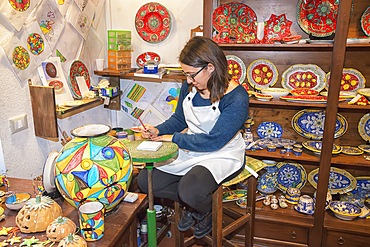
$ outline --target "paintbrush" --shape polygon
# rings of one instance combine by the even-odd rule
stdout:
[[[135,114],[137,118],[140,122],[146,133],[147,132],[149,134],[150,138],[149,139],[153,138],[152,137],[151,133],[150,132],[145,126],[139,116],[135,111],[134,114]]]

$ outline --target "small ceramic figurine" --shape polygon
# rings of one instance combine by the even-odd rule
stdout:
[[[263,199],[263,203],[265,206],[269,206],[271,203],[271,201],[270,196],[266,196],[264,200]]]
[[[271,198],[271,203],[273,204],[277,204],[278,202],[278,200],[275,195],[272,195]]]
[[[301,191],[297,188],[296,189],[296,184],[297,183],[293,182],[292,186],[287,189],[286,194],[286,201],[289,203],[293,204],[297,204],[300,196],[301,195]]]
[[[297,205],[294,207],[296,211],[306,214],[311,215],[314,213],[314,205],[313,200],[310,196],[306,195],[304,195],[300,197]]]
[[[270,206],[272,210],[276,210],[278,208],[278,204],[276,203],[272,203]]]
[[[288,203],[287,205],[286,200],[284,196],[282,195],[278,197],[279,202],[279,206],[282,208],[287,208],[288,207]]]

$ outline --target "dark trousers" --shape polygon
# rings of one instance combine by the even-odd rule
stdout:
[[[173,175],[159,170],[155,168],[153,170],[153,193],[154,197],[165,198],[180,202],[183,205],[187,205],[194,209],[199,213],[203,214],[211,211],[212,205],[212,194],[222,183],[230,180],[237,176],[244,169],[244,165],[237,171],[225,179],[219,184],[217,184],[209,170],[202,166],[198,165],[195,166],[183,176]],[[147,170],[143,169],[138,176],[138,185],[143,192],[148,193]]]

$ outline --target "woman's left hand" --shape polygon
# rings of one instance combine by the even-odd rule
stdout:
[[[159,141],[172,142],[173,135],[162,135],[160,136],[152,137],[151,140],[154,141]]]

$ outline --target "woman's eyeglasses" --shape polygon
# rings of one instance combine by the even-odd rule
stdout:
[[[185,76],[193,81],[195,81],[195,77],[204,69],[209,65],[207,64],[204,66],[198,71],[194,74],[192,75],[190,75],[186,73],[182,70],[182,72]]]

